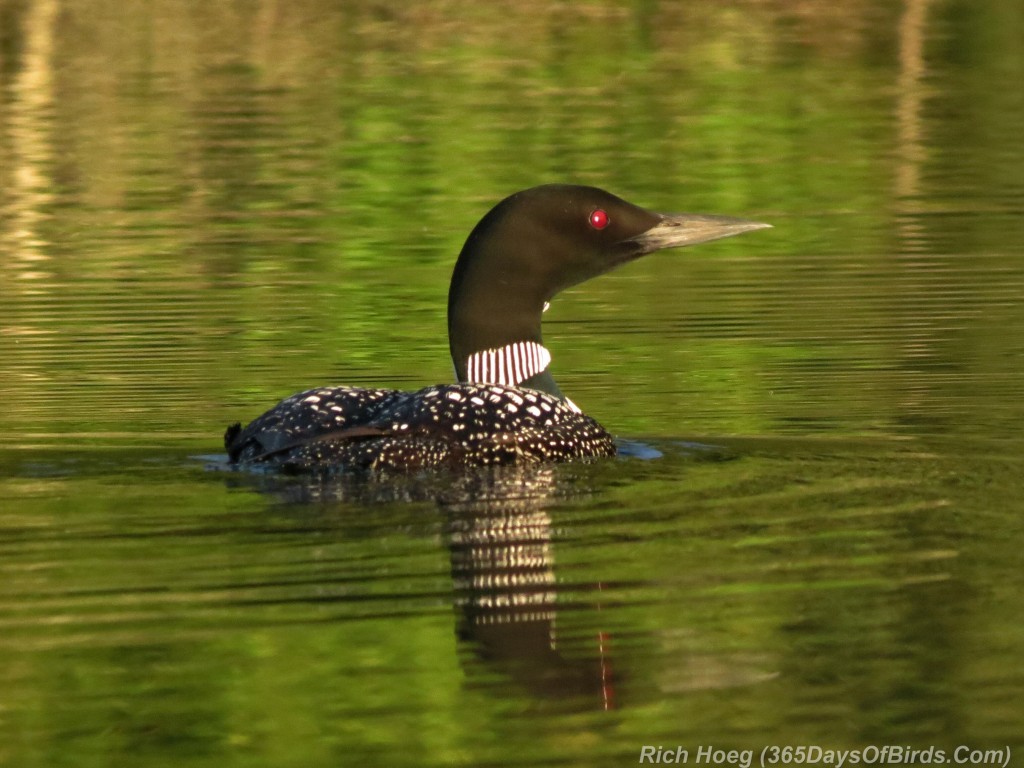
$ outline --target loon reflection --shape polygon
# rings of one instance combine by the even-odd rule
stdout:
[[[231,475],[227,482],[271,493],[288,504],[354,504],[362,506],[412,502],[435,502],[444,513],[446,543],[449,550],[456,616],[456,635],[463,651],[462,664],[472,666],[479,663],[529,695],[572,710],[611,709],[615,704],[610,632],[600,626],[596,602],[578,596],[599,591],[601,584],[572,583],[573,603],[568,606],[556,576],[551,515],[554,506],[593,495],[589,475],[592,465],[537,465],[478,468],[450,474],[429,473],[383,477],[372,474],[284,477],[274,473],[263,475]],[[572,627],[559,632],[559,614],[568,611]],[[466,670],[469,681],[491,678]],[[594,627],[580,633],[575,627]]]
[[[592,635],[592,642],[570,643],[571,653],[563,653],[558,633],[559,594],[554,566],[551,517],[538,498],[520,497],[489,504],[483,512],[476,504],[450,510],[448,540],[458,616],[457,635],[485,662],[525,687],[530,693],[549,699],[575,699],[584,707],[614,708],[614,686],[608,634],[601,628]],[[550,477],[551,469],[534,474]]]

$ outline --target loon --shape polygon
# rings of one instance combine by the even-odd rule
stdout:
[[[706,242],[771,226],[732,217],[651,212],[595,187],[551,184],[516,192],[493,207],[470,233],[454,267],[448,297],[448,329],[450,350],[458,383],[430,386],[414,392],[333,386],[307,390],[287,398],[243,428],[237,423],[226,429],[225,446],[232,465],[268,465],[295,472],[334,470],[408,471],[429,468],[556,462],[615,455],[613,436],[562,394],[550,371],[551,355],[542,343],[541,318],[555,294],[654,251]]]

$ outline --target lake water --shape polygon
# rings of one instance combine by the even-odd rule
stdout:
[[[634,765],[649,746],[698,762],[698,750],[813,746],[823,750],[928,749],[1000,766],[1020,748],[1024,712],[1024,504],[1024,14],[1019,0],[856,0],[843,4],[752,2],[418,3],[343,2],[123,3],[0,0],[0,609],[0,766]],[[558,297],[544,321],[561,388],[623,440],[623,457],[589,464],[372,481],[298,479],[220,471],[221,433],[297,390],[328,383],[412,388],[451,379],[444,324],[447,280],[466,233],[493,203],[518,189],[556,180],[597,185],[653,210],[719,213],[767,221],[774,229],[649,257]]]

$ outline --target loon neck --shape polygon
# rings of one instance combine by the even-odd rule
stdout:
[[[519,386],[542,391],[566,401],[575,410],[580,410],[561,391],[550,372],[546,370],[529,379],[522,382]]]
[[[453,360],[459,383],[496,384],[536,389],[565,399],[548,369],[551,361],[551,354],[539,341],[524,340],[478,350],[466,355],[458,355],[453,344]]]

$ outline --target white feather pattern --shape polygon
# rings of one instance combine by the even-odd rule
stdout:
[[[544,371],[551,362],[550,352],[540,344],[530,341],[512,343],[500,348],[484,350],[470,356],[467,363],[467,378],[469,383],[484,384],[497,384],[515,386]]]

